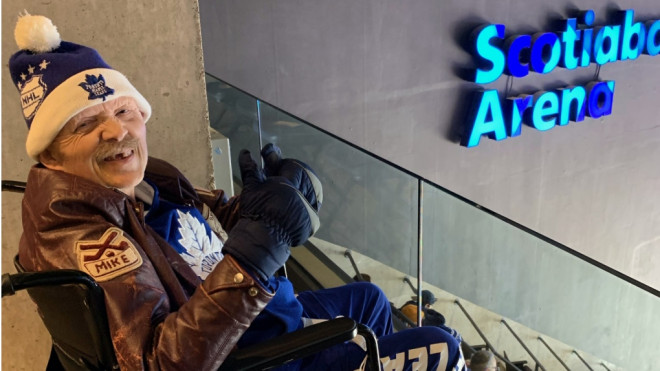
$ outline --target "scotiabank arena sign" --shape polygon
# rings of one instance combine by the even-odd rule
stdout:
[[[479,65],[473,79],[478,84],[486,84],[496,81],[503,73],[516,78],[523,78],[533,71],[540,74],[549,74],[558,67],[570,70],[586,67],[593,63],[600,65],[619,61],[634,60],[644,53],[655,57],[660,51],[660,21],[634,22],[634,10],[620,11],[617,24],[593,27],[595,15],[594,10],[586,10],[579,17],[563,20],[563,30],[559,32],[540,32],[533,35],[516,35],[505,38],[505,24],[490,24],[479,27],[474,33],[473,48]],[[551,91],[540,91],[533,94],[522,94],[501,99],[497,90],[484,90],[477,93],[464,137],[461,144],[468,147],[478,146],[482,134],[492,139],[500,140],[521,135],[522,122],[539,130],[544,131],[573,122],[583,121],[586,117],[597,118],[611,114],[615,88],[615,81],[592,81],[583,86],[569,86]]]

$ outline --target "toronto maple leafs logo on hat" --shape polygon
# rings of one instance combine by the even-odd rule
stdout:
[[[89,94],[88,100],[96,99],[101,98],[105,101],[106,97],[114,93],[114,89],[107,87],[103,75],[99,74],[98,77],[93,75],[86,74],[85,77],[86,77],[85,82],[79,84],[79,86],[86,90]]]

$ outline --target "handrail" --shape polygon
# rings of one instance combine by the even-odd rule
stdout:
[[[344,253],[344,256],[348,258],[354,270],[359,281],[364,281],[363,277],[358,268],[350,250],[351,249],[347,249]]]
[[[507,328],[526,351],[529,354],[536,364],[536,369],[540,368],[540,369],[544,371],[546,370],[544,366],[541,363],[535,356],[522,340],[514,331],[509,325],[503,317],[501,321]]]
[[[458,299],[455,299],[454,303],[458,305],[461,310],[475,329],[479,335],[493,354],[505,362],[509,366],[518,371],[522,371],[518,367],[506,358],[499,354],[472,318],[466,310],[462,305]]]
[[[413,292],[417,293],[417,289],[412,283],[408,277],[407,276],[403,278],[403,281],[407,283],[409,285]]]
[[[556,353],[545,341],[540,335],[538,338],[538,340],[542,342],[551,353],[560,363],[566,370],[570,371],[570,369],[565,363]]]
[[[565,245],[506,217],[458,194],[434,182],[396,164],[378,155],[356,145],[295,115],[277,108],[282,112],[338,141],[343,143],[385,164],[422,182],[425,182],[447,194],[504,222],[572,255],[581,260],[586,262],[655,296],[660,298],[660,290],[654,288],[623,273]],[[210,73],[206,72],[207,75],[256,100],[260,103],[265,103],[273,107],[278,107],[270,103],[261,99]]]
[[[591,371],[593,371],[593,368],[589,366],[589,365],[579,353],[575,350],[574,350],[571,352],[577,355],[577,356],[587,368]]]

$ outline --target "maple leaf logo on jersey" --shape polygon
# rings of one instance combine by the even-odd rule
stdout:
[[[114,94],[114,90],[106,85],[104,77],[100,73],[98,76],[90,75],[86,74],[85,82],[79,84],[80,88],[81,87],[89,93],[88,100],[96,99],[101,98],[105,101],[107,96]]]
[[[182,237],[177,241],[187,250],[181,256],[201,279],[205,279],[213,269],[224,257],[221,252],[222,244],[212,231],[210,240],[204,225],[196,218],[188,212],[184,213],[177,209],[179,227],[178,230]]]

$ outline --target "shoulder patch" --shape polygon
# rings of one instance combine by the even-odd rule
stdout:
[[[78,241],[76,244],[76,251],[80,269],[88,274],[97,281],[101,282],[106,281],[135,269],[142,265],[142,258],[137,249],[129,239],[125,237],[122,230],[115,227],[110,227],[99,240],[92,240]]]

